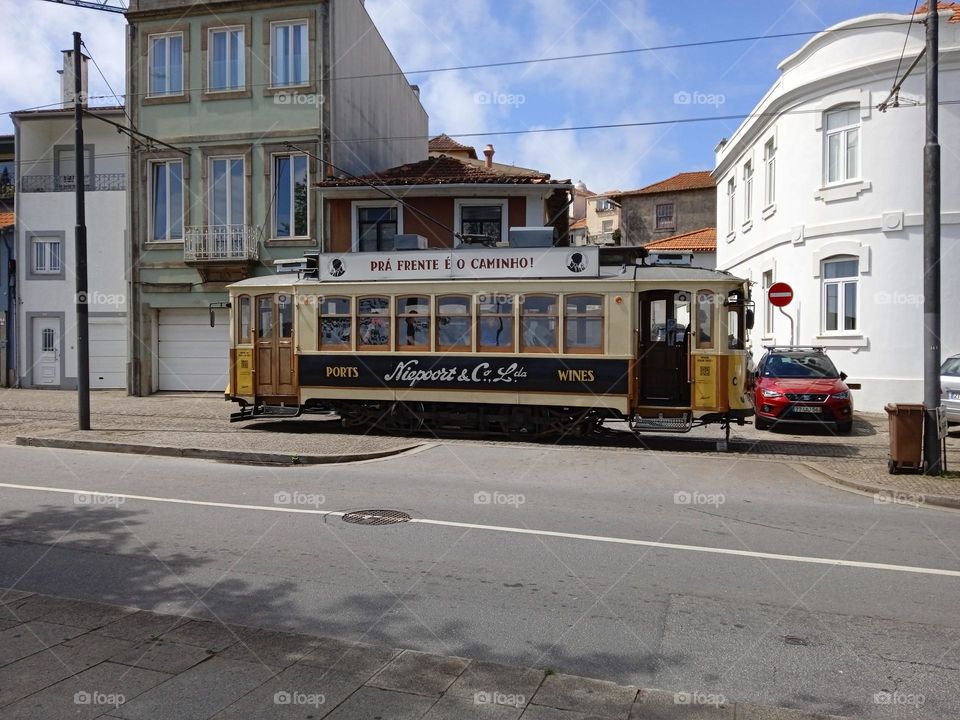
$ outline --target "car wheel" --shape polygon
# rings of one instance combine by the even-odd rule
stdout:
[[[852,422],[837,423],[837,429],[838,433],[843,434],[849,434],[852,430],[853,423]]]
[[[772,422],[757,416],[755,419],[754,424],[756,429],[762,431],[769,430],[772,426]]]

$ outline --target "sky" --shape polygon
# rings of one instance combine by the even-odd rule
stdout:
[[[739,122],[708,118],[748,113],[776,80],[778,63],[805,43],[809,36],[772,39],[585,59],[581,54],[703,41],[820,30],[852,17],[880,12],[909,12],[914,5],[908,0],[722,0],[702,3],[660,2],[632,0],[366,0],[372,18],[410,80],[421,87],[421,99],[430,117],[430,135],[444,132],[480,150],[489,142],[495,146],[497,161],[535,168],[562,179],[583,180],[594,192],[641,187],[683,171],[712,169],[716,142],[734,133]],[[72,31],[79,30],[106,80],[91,66],[90,95],[111,95],[108,85],[122,97],[124,85],[124,18],[118,15],[35,0],[0,0],[0,40],[6,56],[0,66],[0,112],[57,102],[62,50],[72,46]],[[696,117],[709,121],[644,127],[468,137],[463,134],[622,123],[665,121]],[[558,56],[577,56],[571,60],[451,72],[421,73],[417,70]],[[8,114],[0,115],[0,134],[13,132]]]

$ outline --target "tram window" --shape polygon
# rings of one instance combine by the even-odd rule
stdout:
[[[386,297],[364,297],[358,299],[357,321],[358,350],[389,350],[391,321],[390,314],[390,299]]]
[[[727,327],[728,349],[735,350],[744,348],[743,306],[739,305],[730,307],[727,314]]]
[[[242,296],[238,298],[238,312],[237,314],[238,322],[236,344],[249,344],[251,340],[251,300],[249,296]]]
[[[278,307],[280,338],[287,339],[293,337],[293,300],[292,295],[286,294],[280,294],[278,297]]]
[[[478,347],[481,352],[514,352],[514,299],[512,295],[500,294],[491,294],[478,297]]]
[[[425,296],[401,296],[396,299],[396,328],[397,350],[409,349],[430,350],[430,299]]]
[[[525,295],[523,299],[521,310],[521,348],[523,352],[557,352],[558,299],[557,295]]]
[[[564,349],[565,353],[601,353],[603,346],[603,297],[592,295],[570,295],[565,297],[565,318]]]
[[[350,299],[345,297],[324,297],[319,304],[320,322],[319,349],[349,350],[351,346],[351,332],[352,320],[350,308]]]
[[[262,340],[271,338],[273,334],[273,296],[265,296],[259,297],[257,302],[258,314],[257,330],[258,338]]]
[[[697,295],[697,348],[714,348],[714,304],[715,300],[713,291],[701,290]]]
[[[436,347],[438,351],[470,351],[472,347],[472,334],[471,299],[467,296],[442,296],[437,299],[437,316]]]

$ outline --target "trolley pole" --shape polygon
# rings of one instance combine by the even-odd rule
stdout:
[[[938,114],[939,92],[938,82],[939,58],[939,17],[936,2],[929,2],[926,25],[926,140],[924,150],[924,250],[923,254],[924,280],[924,401],[926,408],[924,439],[925,474],[938,475],[942,472],[939,434],[938,409],[941,403],[940,373],[941,359],[941,237],[941,160],[938,136]]]
[[[83,106],[84,102],[82,82],[81,32],[74,32],[73,64],[74,72],[75,166],[76,206],[75,249],[77,336],[78,361],[77,365],[78,379],[78,410],[80,430],[90,430],[89,345],[87,245],[85,214],[85,173],[83,119]]]

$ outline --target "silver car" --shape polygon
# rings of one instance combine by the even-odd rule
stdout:
[[[960,355],[956,355],[945,360],[941,368],[942,403],[947,411],[948,423],[960,423]]]

